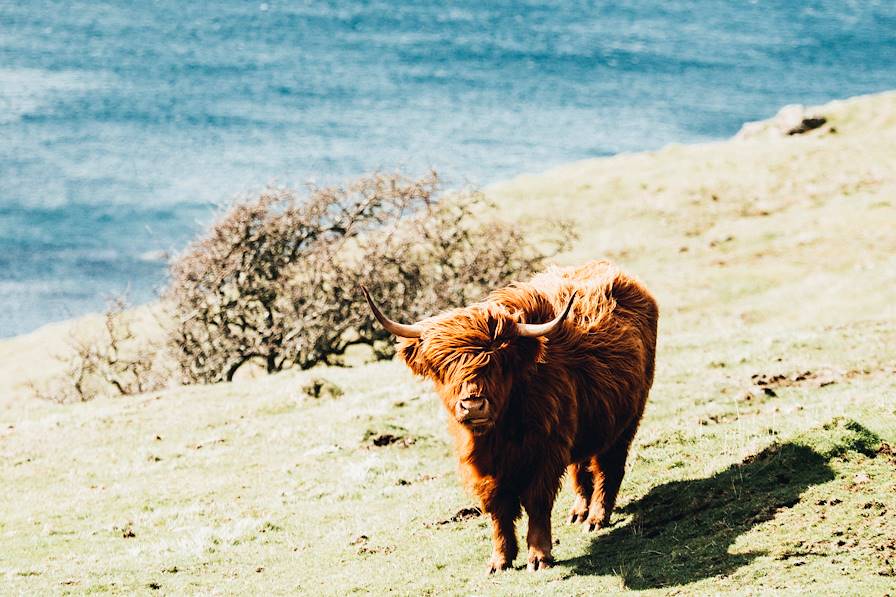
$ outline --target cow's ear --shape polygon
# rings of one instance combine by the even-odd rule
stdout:
[[[543,361],[544,351],[544,342],[542,338],[517,338],[514,344],[514,366],[520,369],[524,369]]]
[[[420,340],[415,338],[403,338],[399,340],[398,353],[408,366],[416,375],[425,376],[429,375],[429,368],[422,354]]]

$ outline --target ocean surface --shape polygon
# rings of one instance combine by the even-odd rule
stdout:
[[[165,255],[180,251],[225,202],[270,183],[299,185],[340,181],[374,169],[400,169],[416,175],[434,166],[455,184],[484,184],[571,160],[728,137],[746,121],[768,117],[787,103],[814,103],[896,87],[896,2],[825,0],[811,2],[633,1],[621,3],[374,1],[61,2],[0,0],[0,337],[23,333],[48,322],[102,309],[108,296],[125,291],[137,303],[151,300],[165,281]]]

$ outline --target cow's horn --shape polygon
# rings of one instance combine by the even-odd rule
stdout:
[[[569,300],[563,313],[546,323],[540,324],[533,324],[517,323],[518,335],[522,337],[537,338],[548,334],[561,325],[568,315],[575,299],[578,293],[574,291]]]
[[[420,324],[407,325],[393,321],[386,317],[380,310],[373,301],[367,288],[363,285],[360,286],[372,311],[377,320],[381,323],[385,330],[399,337],[412,338],[419,338],[424,330]]]

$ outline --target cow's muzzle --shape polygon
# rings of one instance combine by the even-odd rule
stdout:
[[[488,430],[493,425],[491,409],[488,400],[481,396],[468,396],[458,401],[455,406],[455,417],[458,422],[470,428],[474,433],[480,433]]]

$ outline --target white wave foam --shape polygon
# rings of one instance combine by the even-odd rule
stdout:
[[[65,71],[54,71],[27,68],[9,69],[0,68],[0,125],[20,121],[25,115],[38,113],[49,105],[56,93],[77,94],[101,88],[109,84],[110,75],[106,73],[73,70]]]

